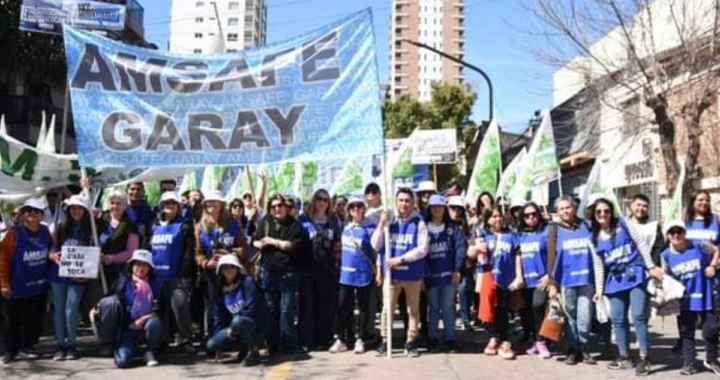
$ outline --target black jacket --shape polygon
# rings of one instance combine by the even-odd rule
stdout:
[[[259,221],[253,241],[258,241],[268,236],[279,240],[288,241],[292,242],[292,248],[288,251],[284,251],[272,246],[265,246],[260,252],[261,255],[260,260],[262,267],[270,271],[279,272],[287,272],[294,271],[297,267],[299,263],[304,261],[301,255],[306,254],[307,250],[302,248],[307,247],[307,243],[303,233],[302,227],[298,221],[291,217],[287,217],[281,220],[276,219],[270,215],[267,215]]]

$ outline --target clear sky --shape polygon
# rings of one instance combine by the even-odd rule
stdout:
[[[544,64],[535,60],[529,48],[534,42],[529,30],[532,23],[527,11],[521,7],[520,3],[528,0],[465,0],[466,26],[465,60],[483,69],[490,77],[495,88],[495,110],[503,129],[517,132],[523,130],[536,109],[549,108],[552,103],[552,69]],[[388,65],[389,28],[391,0],[268,0],[268,43],[279,41],[316,28],[346,15],[371,6],[373,10],[381,82],[389,82]],[[157,44],[161,49],[166,50],[169,31],[171,0],[139,0],[145,9],[145,23],[146,39]],[[466,69],[466,80],[478,90],[478,100],[472,118],[478,122],[486,119],[488,114],[488,90],[481,76]]]

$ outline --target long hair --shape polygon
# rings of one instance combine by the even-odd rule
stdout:
[[[519,217],[518,226],[518,231],[528,231],[535,232],[542,231],[547,226],[547,222],[543,216],[539,207],[536,203],[532,202],[528,202],[521,208]],[[533,227],[529,226],[525,221],[526,209],[530,207],[533,208],[537,214],[537,217],[539,222],[537,226]]]
[[[220,207],[218,219],[215,221],[216,227],[222,228],[223,230],[226,228],[231,217],[230,211],[224,206],[224,202],[220,202]],[[201,228],[207,232],[206,228],[206,224],[207,220],[211,217],[203,205],[202,208],[202,213],[200,219],[200,224]]]
[[[68,215],[63,223],[56,227],[56,237],[57,241],[56,245],[58,249],[62,247],[73,230],[76,226],[79,226],[81,232],[80,243],[83,245],[89,245],[92,233],[90,214],[87,209],[83,209],[84,213],[80,221],[75,221],[69,214],[69,209],[68,211]]]
[[[710,193],[706,190],[699,190],[691,197],[686,208],[685,217],[685,223],[691,223],[695,219],[696,213],[694,206],[696,199],[701,195],[706,195],[710,200]],[[705,215],[701,215],[703,219],[704,228],[709,228],[712,222],[713,216],[712,212],[709,210]]]
[[[231,285],[229,284],[225,284],[225,279],[222,273],[222,268],[214,280],[213,296],[213,300],[219,301],[223,294],[223,288],[227,285]],[[243,282],[245,278],[249,273],[245,264],[241,263],[240,262],[241,268],[238,268],[237,275],[233,281],[232,284],[238,284]]]
[[[616,237],[616,232],[618,224],[618,220],[614,213],[614,207],[612,203],[608,200],[604,198],[598,198],[595,202],[590,208],[592,217],[591,218],[591,223],[592,239],[594,244],[597,244],[598,237],[601,230],[602,229],[596,218],[595,213],[598,204],[602,204],[606,205],[609,209],[610,219],[610,233],[612,241],[614,242]]]
[[[482,198],[486,196],[491,200],[491,204],[490,208],[492,208],[496,206],[495,200],[491,194],[489,192],[485,191],[486,192],[483,192],[477,197],[475,206],[476,208],[476,213],[479,215],[484,215],[484,209],[486,209],[487,208],[483,202],[482,203]]]
[[[450,224],[452,221],[450,218],[449,214],[449,210],[447,206],[443,206],[443,212],[442,223],[446,225]],[[429,224],[433,221],[432,213],[430,208],[436,206],[427,206],[427,211],[425,214],[425,222]]]
[[[461,215],[459,221],[450,219],[451,222],[456,224],[457,225],[462,229],[463,233],[467,235],[469,233],[470,227],[468,221],[468,213],[467,209],[463,208],[462,209]]]
[[[230,217],[233,218],[235,217],[232,214],[232,209],[234,205],[239,204],[242,209],[242,213],[239,220],[240,224],[244,227],[248,225],[248,219],[245,213],[245,207],[244,203],[241,199],[237,198],[233,198],[230,203],[228,207],[230,211]]]
[[[321,194],[324,194],[327,198],[327,205],[328,207],[325,213],[325,215],[329,221],[331,217],[334,214],[333,205],[328,191],[324,189],[318,189],[313,195],[311,199],[308,203],[305,208],[305,212],[308,217],[312,219],[315,217],[316,209],[317,211],[316,204],[318,199]]]
[[[491,228],[489,224],[489,220],[496,211],[500,214],[502,222],[501,229],[500,233],[508,232],[507,227],[504,222],[504,215],[502,210],[497,204],[492,207],[488,208],[484,208],[482,218],[485,231],[491,232]]]

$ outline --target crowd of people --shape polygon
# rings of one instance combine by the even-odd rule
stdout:
[[[653,229],[648,219],[650,200],[640,193],[630,200],[630,215],[622,217],[611,199],[597,198],[579,213],[576,199],[564,195],[556,200],[554,219],[538,204],[507,205],[485,192],[472,204],[458,196],[442,197],[432,182],[422,182],[416,191],[401,187],[394,195],[393,215],[383,207],[380,186],[371,182],[362,197],[331,196],[326,190],[317,190],[305,204],[295,197],[273,194],[266,200],[249,193],[227,201],[220,192],[177,194],[175,181],[162,181],[162,198],[155,209],[145,202],[143,183],[131,183],[124,192],[110,192],[99,213],[83,195],[73,195],[66,189],[50,189],[44,200],[30,199],[6,218],[0,249],[0,269],[5,347],[4,364],[40,357],[36,349],[46,311],[52,309],[56,349],[52,360],[78,360],[78,325],[88,322],[101,331],[101,351],[113,357],[117,368],[131,367],[137,348],[144,346],[144,363],[149,366],[159,365],[158,354],[170,349],[194,356],[200,348],[210,360],[218,360],[229,352],[237,352],[243,366],[253,366],[277,355],[324,350],[337,354],[347,351],[362,355],[371,345],[379,356],[387,355],[387,312],[398,310],[404,324],[404,353],[417,358],[423,348],[430,352],[456,352],[456,330],[482,329],[487,333],[483,354],[513,360],[519,352],[545,359],[562,354],[566,365],[597,364],[598,354],[590,349],[590,339],[598,339],[610,370],[632,370],[639,376],[650,375],[653,344],[648,333],[650,306],[649,282],[663,283],[668,276],[685,286],[677,314],[677,340],[673,350],[683,354],[682,375],[695,374],[695,331],[700,326],[705,347],[704,367],[718,376],[719,286],[714,268],[720,263],[720,222],[711,210],[709,192],[694,194],[682,221],[669,220]],[[64,246],[100,246],[103,280],[84,280],[58,276]],[[558,301],[566,317],[563,343],[556,342],[542,332],[549,303]],[[391,273],[389,302],[381,302],[386,267]],[[630,320],[634,326],[638,347],[637,357],[630,354]],[[108,334],[109,316],[117,308],[117,328]],[[523,334],[511,339],[516,319]],[[602,319],[596,309],[605,309],[606,321]]]

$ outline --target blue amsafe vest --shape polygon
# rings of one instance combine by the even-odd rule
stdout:
[[[583,222],[577,230],[571,230],[559,225],[556,226],[557,230],[557,241],[556,246],[557,258],[553,270],[553,274],[556,281],[562,288],[576,287],[593,284],[593,266],[590,248],[591,240],[591,233]]]
[[[399,257],[403,255],[407,252],[417,247],[418,243],[418,226],[420,219],[414,216],[402,222],[398,220],[393,221],[390,226],[390,254],[391,258]],[[395,267],[392,271],[392,280],[412,282],[422,281],[424,273],[424,260],[417,261],[403,264]]]
[[[537,288],[540,279],[547,274],[547,227],[541,231],[535,232],[523,232],[518,235],[518,240],[522,263],[524,280],[527,288]]]
[[[213,249],[218,249],[223,248],[228,250],[233,247],[236,237],[241,233],[240,229],[240,225],[238,221],[234,219],[231,219],[225,228],[216,229],[208,232],[203,229],[200,232],[200,238],[201,248],[206,255],[207,258],[212,256]],[[212,243],[219,244],[214,246]]]
[[[47,257],[51,244],[48,227],[41,224],[38,238],[30,238],[27,233],[24,227],[20,225],[15,227],[16,235],[16,242],[11,267],[10,280],[13,300],[42,294],[46,292],[48,283],[47,278],[48,262]]]
[[[233,315],[237,315],[244,309],[246,305],[246,301],[245,297],[243,284],[241,283],[231,292],[223,295],[223,303],[229,312]]]
[[[152,210],[149,206],[145,201],[141,201],[137,206],[128,205],[126,208],[126,214],[129,219],[136,225],[138,229],[138,233],[141,238],[147,236],[151,232],[146,230],[152,222],[154,218]]]
[[[504,233],[496,234],[486,231],[485,236],[488,246],[488,253],[492,258],[492,272],[494,281],[497,286],[503,289],[508,289],[515,278],[515,252],[517,248],[517,239],[515,233]]]
[[[608,239],[597,239],[596,246],[597,253],[603,260],[606,271],[605,290],[605,294],[612,294],[626,290],[631,289],[644,283],[645,279],[645,268],[637,247],[628,232],[628,228],[624,219],[620,219],[617,228],[615,237]]]
[[[59,266],[55,262],[48,260],[49,265],[48,268],[48,280],[53,283],[65,285],[73,285],[80,286],[83,284],[73,281],[69,278],[59,277]],[[63,246],[80,246],[80,241],[82,237],[82,231],[77,223],[72,229],[63,244]]]
[[[451,285],[452,275],[454,269],[456,253],[452,241],[451,237],[454,233],[454,229],[450,226],[443,224],[442,227],[436,230],[434,227],[428,226],[430,239],[430,243],[427,261],[431,287],[435,287]]]
[[[686,235],[686,239],[690,240],[695,246],[701,247],[703,242],[709,242],[709,243],[720,247],[720,224],[716,215],[713,215],[710,225],[706,228],[703,220],[693,220],[689,223],[686,223],[687,232]]]
[[[700,311],[713,310],[714,305],[713,298],[713,294],[712,279],[707,278],[704,273],[705,268],[710,264],[711,260],[710,256],[703,253],[700,247],[689,244],[689,247],[680,253],[674,252],[669,248],[665,249],[662,254],[663,259],[666,264],[670,274],[676,279],[683,284],[685,288],[685,292],[682,304],[683,310],[696,311]]]
[[[341,251],[340,274],[339,283],[345,285],[357,287],[362,287],[366,286],[372,282],[372,275],[374,262],[371,258],[374,256],[370,241],[371,235],[370,229],[365,224],[359,225],[350,222],[343,231],[341,238]]]
[[[153,262],[155,266],[155,272],[157,280],[175,280],[181,278],[181,269],[184,252],[183,242],[181,236],[181,230],[182,224],[178,221],[175,223],[169,223],[166,225],[154,225],[150,241],[150,247],[153,257]]]
[[[492,271],[492,260],[487,260],[488,263],[482,264],[479,258],[476,262],[476,273],[484,273]],[[487,235],[488,233],[483,227],[477,226],[472,229],[473,231],[472,233],[473,239],[481,238],[488,239]],[[474,244],[475,242],[473,241],[469,244]]]

